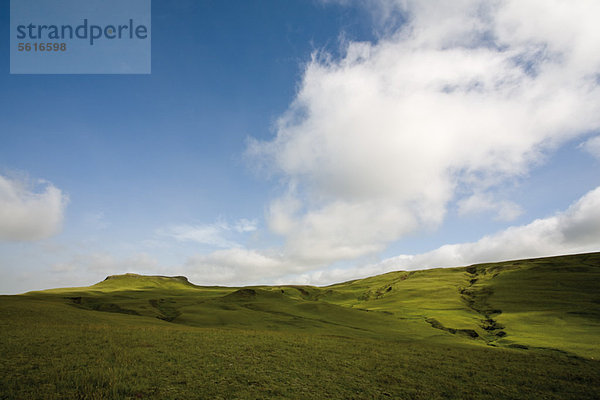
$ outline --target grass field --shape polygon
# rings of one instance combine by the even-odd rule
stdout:
[[[391,273],[325,287],[287,286],[233,288],[195,286],[182,277],[161,277],[126,274],[112,277],[90,287],[46,290],[15,296],[0,296],[0,399],[76,399],[131,398],[181,399],[196,398],[397,399],[599,399],[600,391],[600,253],[476,265],[468,267]]]

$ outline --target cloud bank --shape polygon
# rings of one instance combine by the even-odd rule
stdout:
[[[315,269],[314,265],[300,263],[295,259],[280,252],[239,249],[222,250],[206,255],[199,255],[189,258],[184,268],[193,281],[205,284],[252,284],[256,283],[301,284],[329,284],[397,270],[410,270],[437,267],[463,266],[475,263],[600,251],[600,186],[588,193],[571,205],[568,209],[546,218],[536,220],[526,225],[513,226],[491,235],[486,236],[475,242],[445,245],[432,251],[414,255],[402,255],[384,260],[378,263],[354,268],[321,268]]]
[[[300,283],[327,284],[399,270],[411,270],[435,267],[465,266],[476,263],[557,255],[600,251],[600,186],[585,195],[566,210],[548,218],[538,219],[526,225],[512,227],[492,235],[486,236],[475,242],[445,245],[432,251],[416,255],[402,255],[390,258],[378,263],[362,267],[346,269],[334,269],[310,273],[287,279],[280,280],[280,282],[289,281]]]
[[[13,179],[0,175],[0,240],[11,241],[30,241],[44,239],[52,236],[60,231],[64,215],[64,211],[69,198],[59,189],[47,182],[41,181],[39,191],[25,180]]]

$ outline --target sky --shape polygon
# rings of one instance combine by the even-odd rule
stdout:
[[[8,39],[0,44],[0,294],[10,294],[55,287],[87,286],[119,273],[184,275],[198,285],[309,284],[324,285],[386,272],[585,252],[600,251],[600,24],[600,3],[595,0],[425,0],[152,1],[152,67],[150,75],[10,75]],[[0,0],[0,28],[5,39],[9,36],[9,0]]]

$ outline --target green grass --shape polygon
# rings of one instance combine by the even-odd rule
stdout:
[[[15,296],[0,296],[0,399],[191,398],[280,398],[311,399],[332,398],[467,399],[532,398],[555,399],[591,399],[600,398],[600,253],[477,265],[469,267],[408,272],[401,271],[325,287],[290,286],[234,288],[195,286],[182,277],[120,275],[86,288],[55,289]]]

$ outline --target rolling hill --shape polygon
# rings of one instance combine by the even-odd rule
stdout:
[[[329,398],[599,398],[600,389],[600,253],[585,254],[414,271],[399,271],[324,287],[300,286],[211,287],[194,285],[185,278],[128,274],[112,276],[90,287],[56,289],[0,297],[0,331],[4,340],[0,346],[4,359],[0,376],[0,398]]]

